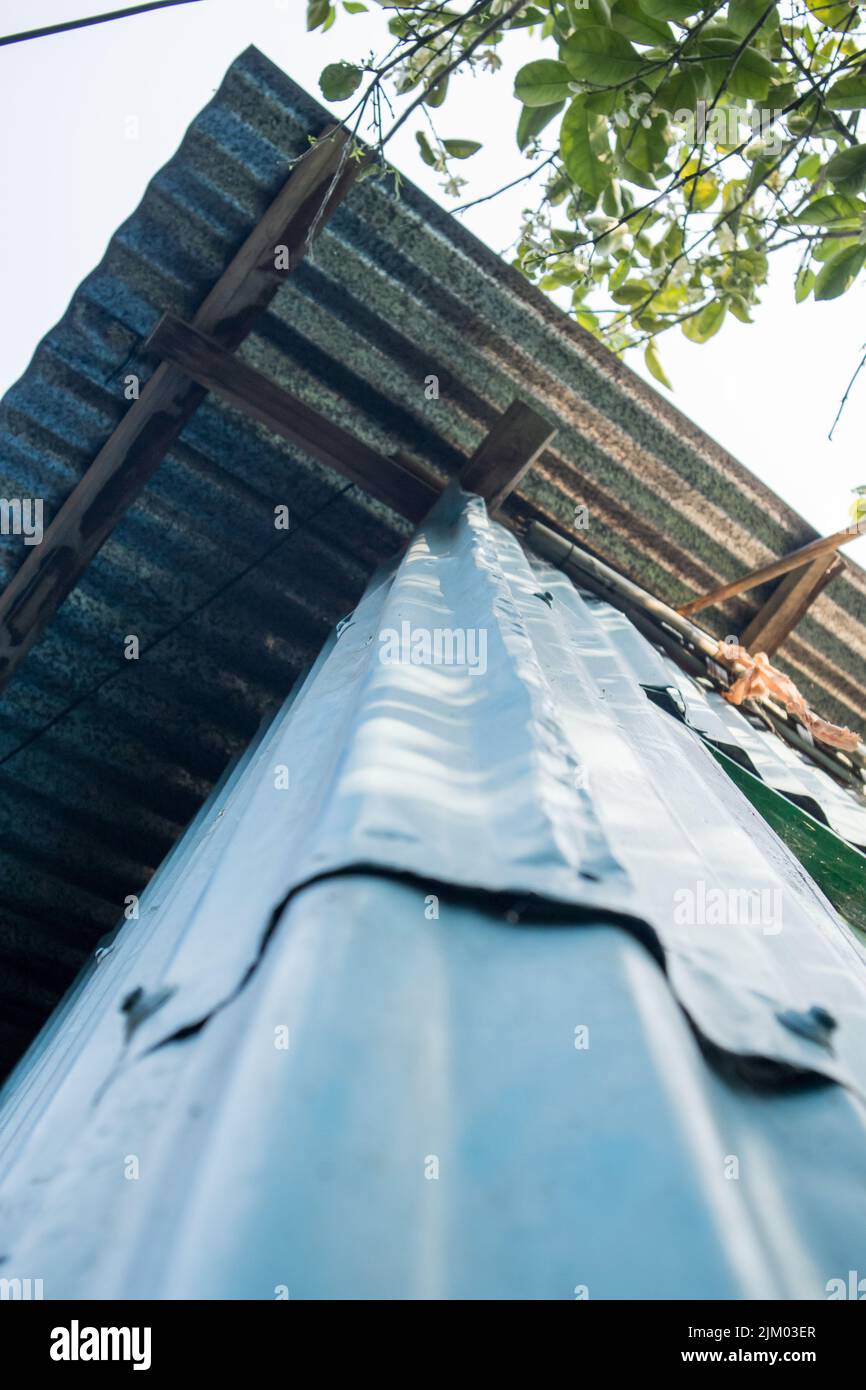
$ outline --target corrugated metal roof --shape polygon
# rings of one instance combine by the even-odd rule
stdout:
[[[138,892],[225,767],[360,595],[369,573],[407,534],[400,521],[231,409],[208,400],[62,609],[2,701],[0,756],[8,755],[54,720],[52,727],[3,766],[0,942],[9,966],[1,993],[0,1047],[10,1058],[49,1009],[73,966],[115,920],[126,894]],[[590,505],[592,547],[672,602],[809,539],[815,534],[795,514],[418,190],[385,177],[361,181],[242,349],[242,356],[379,448],[409,450],[451,474],[516,394],[531,401],[558,425],[557,439],[526,481],[521,495],[544,515],[570,526],[576,501]],[[138,349],[164,309],[190,315],[284,181],[289,161],[326,122],[326,112],[252,48],[234,63],[215,98],[193,123],[178,153],[157,177],[0,409],[2,493],[43,497],[50,519],[125,411],[124,376],[154,369]],[[781,658],[822,714],[856,724],[864,712],[866,576],[853,565],[816,603]],[[285,544],[258,563],[273,544],[273,506],[288,502],[295,523]],[[737,603],[718,618],[719,633],[741,630],[751,609]],[[22,559],[18,544],[3,538],[0,578],[8,579]],[[141,638],[141,660],[124,661],[124,637],[133,632]],[[440,399],[426,400],[423,380],[439,375]]]
[[[7,1087],[0,1110],[0,1213],[6,1233],[4,1277],[43,1278],[46,1297],[638,1297],[817,1298],[858,1264],[866,1233],[862,1172],[866,1151],[866,952],[694,734],[648,699],[623,626],[608,623],[558,572],[526,559],[513,535],[488,520],[482,501],[448,490],[399,562],[380,573],[288,705],[245,755],[143,897],[139,920],[127,922]],[[714,918],[699,905],[712,894],[758,896],[770,911]],[[423,647],[438,631],[464,635],[464,648]]]

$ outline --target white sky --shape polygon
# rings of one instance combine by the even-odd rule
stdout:
[[[191,119],[211,97],[231,61],[252,41],[306,89],[318,96],[318,74],[327,62],[384,50],[386,15],[370,0],[369,15],[342,16],[327,35],[305,33],[305,0],[205,0],[0,49],[0,394],[22,374],[39,340],[63,313],[78,283],[98,262],[112,233],[137,205],[151,176],[172,155]],[[718,336],[700,348],[675,331],[658,342],[663,362],[674,387],[672,401],[819,528],[828,532],[847,524],[852,486],[866,483],[863,439],[866,420],[866,368],[830,444],[826,436],[866,336],[863,282],[838,301],[794,306],[791,266],[779,257],[753,327],[729,319]],[[492,190],[527,170],[513,140],[517,109],[510,92],[513,72],[539,49],[524,33],[508,39],[505,70],[494,76],[466,76],[457,82],[436,120],[441,135],[483,140],[484,152],[459,167],[471,180],[464,199]],[[5,34],[118,8],[131,0],[0,0],[0,33]],[[499,252],[509,246],[528,195],[522,187],[465,215],[466,224]],[[454,206],[438,189],[438,176],[418,158],[412,119],[387,148],[391,161],[445,206]],[[866,542],[862,539],[847,548],[852,557],[866,564]],[[138,117],[139,139],[126,138],[130,116]],[[646,376],[638,353],[627,360]]]

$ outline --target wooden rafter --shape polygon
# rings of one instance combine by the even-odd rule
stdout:
[[[387,456],[370,447],[258,371],[223,349],[209,336],[171,314],[164,315],[145,347],[204,388],[297,446],[413,522],[421,521],[444,486],[430,467],[402,453]],[[497,421],[460,474],[461,485],[467,487],[466,477],[475,477],[480,487],[489,479],[489,505],[498,505],[555,431],[523,402],[515,401]],[[479,459],[484,473],[477,472]]]
[[[683,616],[689,617],[703,610],[802,567],[823,556],[828,556],[839,547],[866,532],[866,518],[829,536],[818,539],[780,558],[683,605],[675,610]]]
[[[161,363],[47,528],[40,546],[31,549],[0,598],[0,689],[4,685],[164,457],[205,396],[205,390],[176,367]],[[301,261],[311,242],[345,196],[361,166],[350,155],[350,138],[341,130],[326,132],[295,166],[286,183],[198,309],[192,322],[223,348],[231,351],[241,343],[288,273]]]
[[[165,315],[148,341],[147,347],[198,384],[299,447],[314,458],[354,482],[398,513],[418,522],[426,513],[441,491],[395,460],[377,452],[244,362],[223,349],[209,337],[173,315]]]
[[[781,580],[771,596],[751,621],[742,635],[742,645],[752,652],[762,651],[772,656],[796,627],[815,598],[844,567],[844,561],[834,552],[819,557],[806,566],[791,572]]]

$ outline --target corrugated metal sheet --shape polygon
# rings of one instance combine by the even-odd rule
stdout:
[[[662,650],[656,650],[634,627],[622,613],[600,598],[586,592],[582,597],[605,630],[606,635],[629,666],[637,682],[648,691],[671,692],[686,724],[758,777],[860,850],[866,850],[866,803],[862,796],[844,787],[795,748],[784,742],[756,715],[731,705],[707,680],[692,677]]]
[[[243,758],[143,897],[140,920],[128,922],[7,1087],[0,1110],[0,1204],[7,1277],[41,1278],[49,1297],[723,1297],[812,1298],[858,1265],[866,1233],[862,1170],[866,1152],[866,952],[693,733],[650,702],[620,644],[562,575],[526,560],[513,536],[488,520],[482,503],[451,490],[417,534],[401,563],[381,572],[290,703]],[[677,894],[778,894],[769,917],[678,923]],[[429,662],[414,641],[439,629],[476,635],[454,661]]]
[[[358,598],[371,571],[407,534],[398,520],[231,410],[208,401],[62,609],[2,702],[0,757],[34,740],[3,766],[0,948],[5,959],[0,1047],[11,1058],[51,1007],[73,966],[114,921],[126,895],[139,891],[222,771]],[[374,178],[360,183],[241,352],[244,357],[379,448],[415,451],[450,474],[516,393],[532,401],[559,426],[555,444],[526,481],[523,497],[543,514],[569,526],[576,501],[589,503],[592,546],[647,586],[674,600],[811,538],[813,532],[774,496],[411,185]],[[138,348],[165,308],[189,316],[287,176],[287,163],[325,122],[325,112],[252,48],[233,65],[214,99],[193,123],[176,157],[161,172],[0,409],[2,494],[43,497],[49,519],[125,412],[124,376],[153,370]],[[865,709],[866,577],[854,566],[817,603],[783,653],[786,665],[823,714],[856,724]],[[273,542],[273,506],[286,501],[295,522],[286,544],[258,563]],[[742,630],[748,609],[734,604],[718,621],[719,633]],[[4,537],[0,577],[7,579],[20,563],[21,550]],[[142,638],[142,660],[124,662],[123,641],[130,632]],[[440,378],[440,400],[426,400],[423,380],[431,371]]]
[[[800,752],[786,743],[758,721],[735,709],[716,691],[679,670],[669,658],[664,658],[673,681],[686,703],[688,722],[721,748],[730,753],[749,770],[815,817],[831,827],[836,833],[860,850],[866,851],[866,805],[863,798],[841,786]]]

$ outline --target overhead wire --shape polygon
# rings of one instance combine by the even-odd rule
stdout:
[[[202,3],[202,0],[149,0],[149,2],[120,10],[74,20],[66,21],[10,35],[0,36],[0,46],[6,46],[25,41],[71,31],[137,15],[146,12],[192,3]]]

